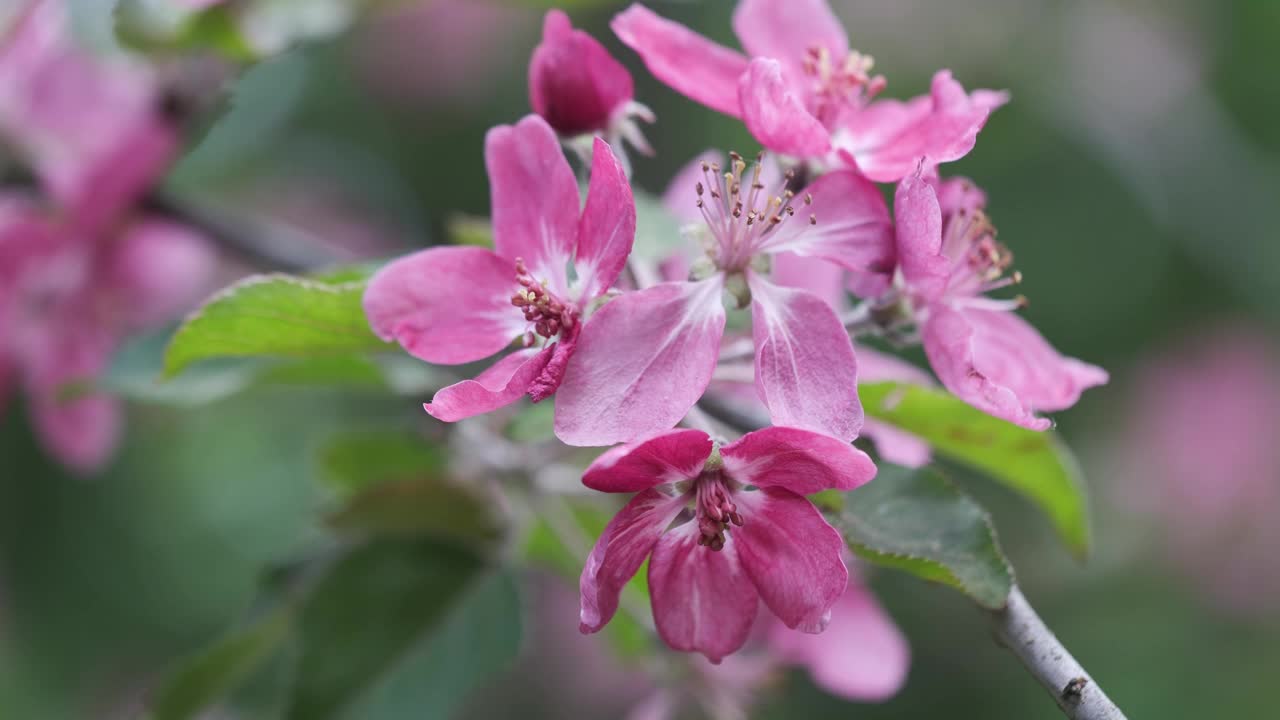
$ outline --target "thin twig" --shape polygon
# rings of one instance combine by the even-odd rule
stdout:
[[[1125,720],[1125,716],[1047,627],[1015,585],[1004,609],[989,613],[998,640],[1010,650],[1036,679],[1051,695],[1064,714],[1073,720]]]

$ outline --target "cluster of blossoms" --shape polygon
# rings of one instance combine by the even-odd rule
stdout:
[[[200,296],[213,266],[212,249],[196,231],[145,210],[143,196],[159,179],[179,152],[180,136],[175,107],[152,70],[123,57],[95,55],[75,45],[63,2],[38,0],[24,4],[0,41],[0,139],[17,152],[36,180],[36,187],[0,192],[0,404],[12,384],[25,387],[36,428],[46,448],[70,467],[87,472],[107,459],[119,435],[121,410],[116,399],[98,394],[68,396],[68,388],[91,380],[105,369],[122,336],[166,322]]]
[[[632,99],[632,79],[600,44],[552,11],[529,70],[533,116],[489,131],[484,152],[491,184],[494,248],[435,247],[392,262],[371,279],[364,302],[374,332],[427,362],[462,365],[516,347],[477,377],[440,390],[425,409],[437,419],[456,421],[511,404],[526,395],[536,402],[555,396],[555,433],[570,446],[613,446],[588,469],[582,481],[591,489],[635,495],[611,521],[589,556],[581,578],[581,629],[597,632],[616,612],[622,588],[646,560],[656,630],[668,645],[719,661],[747,644],[761,602],[788,629],[821,633],[851,585],[840,536],[805,496],[825,490],[850,490],[872,480],[877,468],[852,442],[864,428],[858,377],[932,383],[924,372],[853,345],[849,328],[867,329],[899,341],[919,340],[941,385],[979,409],[1037,431],[1051,424],[1040,413],[1064,409],[1108,376],[1101,369],[1061,355],[1015,312],[1023,301],[986,296],[1020,280],[985,211],[986,195],[968,180],[940,177],[938,166],[966,155],[991,112],[1008,100],[1002,91],[965,91],[946,70],[935,75],[930,94],[904,102],[879,98],[886,80],[871,73],[873,59],[854,51],[824,0],[740,0],[732,21],[746,54],[713,43],[637,4],[614,18],[613,29],[660,80],[699,103],[742,120],[770,157],[706,156],[679,174],[667,196],[675,215],[686,220],[691,249],[652,269],[631,254],[636,228],[635,203],[616,141],[624,137],[646,150],[633,121],[652,117]],[[694,408],[708,392],[759,406],[772,425],[729,441],[711,435]],[[918,465],[928,458],[919,440],[871,427],[883,455]],[[590,180],[584,204],[561,146],[590,147]],[[749,308],[750,336],[737,337],[737,315]],[[896,183],[892,214],[877,183]],[[848,309],[850,293],[862,299],[859,310]]]

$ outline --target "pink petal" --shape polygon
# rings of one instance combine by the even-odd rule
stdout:
[[[648,574],[654,618],[659,636],[674,650],[700,652],[713,662],[718,662],[741,647],[746,642],[758,609],[758,595],[740,560],[736,535],[728,537],[725,546],[718,551],[698,545],[697,523],[690,522],[666,532],[654,548]]]
[[[910,648],[903,634],[870,592],[851,576],[847,589],[832,608],[830,624],[822,634],[814,635],[795,632],[778,623],[770,629],[768,640],[770,650],[783,661],[805,666],[817,686],[841,698],[863,701],[883,701],[898,692],[906,680],[910,663]]]
[[[1052,423],[1034,413],[1066,409],[1076,403],[1084,389],[1108,382],[1107,373],[1100,368],[1061,355],[1025,320],[1011,312],[967,308],[955,309],[941,305],[931,307],[922,329],[925,352],[944,386],[966,402],[992,415],[1034,430],[1046,430]]]
[[[782,488],[799,495],[807,495],[829,489],[851,490],[871,480],[876,475],[876,467],[868,456],[848,443],[826,435],[789,427],[774,426],[755,431],[722,448],[721,452],[727,473],[739,484]]]
[[[554,345],[542,349],[530,348],[514,352],[502,358],[474,379],[461,381],[437,391],[430,403],[423,404],[427,413],[441,421],[452,422],[488,412],[513,403],[525,395],[552,358],[555,349]]]
[[[739,117],[738,79],[747,70],[747,58],[740,53],[715,43],[680,24],[666,19],[638,4],[634,4],[614,18],[610,25],[621,41],[639,54],[650,71],[661,81],[682,94],[715,110],[734,117]]]
[[[587,487],[604,492],[627,493],[640,491],[661,484],[667,484],[697,478],[713,449],[713,441],[704,431],[689,429],[678,429],[665,432],[640,442],[619,446],[605,453],[588,467],[582,480]]]
[[[623,442],[671,428],[688,412],[708,385],[716,364],[726,316],[721,300],[723,278],[717,275],[702,281],[664,283],[619,297],[605,304],[584,326],[557,397],[556,435],[569,445],[600,446]]]
[[[625,68],[594,38],[581,30],[574,30],[568,17],[563,11],[552,9],[545,16],[542,42],[534,49],[529,68],[529,88],[531,105],[559,134],[570,136],[600,131],[607,128],[614,110],[634,97],[633,79]]]
[[[910,468],[920,468],[928,465],[932,458],[931,447],[922,439],[893,425],[871,418],[866,418],[860,435],[873,441],[879,458],[888,463]]]
[[[512,262],[484,248],[472,247],[436,247],[404,256],[384,266],[370,280],[363,299],[363,306],[373,332],[384,340],[398,342],[408,353],[428,362],[443,364],[460,364],[485,358],[507,347],[524,329],[526,324],[520,311],[510,303],[518,287]]]
[[[580,579],[580,630],[584,633],[595,633],[606,625],[617,611],[620,594],[627,583],[635,574],[667,527],[684,506],[686,502],[682,496],[671,497],[649,488],[638,494],[609,521],[588,557]]]
[[[144,194],[156,186],[179,152],[178,132],[162,117],[143,116],[94,164],[83,168],[83,176],[78,179],[80,185],[71,201],[73,223],[77,230],[89,234],[104,230],[123,213],[128,211]]]
[[[859,381],[864,383],[887,382],[897,382],[927,386],[935,385],[933,378],[928,372],[896,356],[873,349],[864,345],[857,345],[856,350],[858,362]]]
[[[747,273],[752,297],[753,337],[756,349],[755,366],[755,383],[762,402],[768,407],[773,423],[811,430],[849,441],[856,437],[863,421],[863,411],[857,395],[857,365],[849,335],[832,308],[809,292],[779,287],[753,273]]]
[[[683,224],[703,223],[703,215],[696,205],[697,199],[696,186],[704,181],[705,174],[702,168],[704,164],[723,163],[724,157],[719,151],[705,150],[678,170],[666,187],[662,197],[662,205]]]
[[[106,281],[117,296],[123,299],[122,311],[128,314],[129,326],[138,329],[148,328],[167,321],[190,308],[209,291],[216,260],[213,247],[205,237],[188,226],[157,218],[145,218],[129,226],[116,243]]]
[[[772,58],[782,61],[791,76],[797,80],[804,78],[803,59],[811,48],[824,48],[829,52],[834,63],[842,63],[849,50],[847,36],[842,25],[832,12],[826,0],[741,0],[733,14],[732,25],[744,48],[750,56]]]
[[[895,254],[891,219],[882,195],[875,185],[852,171],[845,170],[827,173],[802,191],[793,203],[797,215],[769,234],[759,248],[761,252],[773,253],[787,251],[807,256],[823,258],[849,269],[888,276],[892,272]],[[802,202],[805,195],[812,196],[812,204],[807,206]]]
[[[565,296],[568,287],[566,269],[574,254],[579,222],[579,194],[576,181],[554,132],[540,116],[530,114],[513,126],[502,125],[490,129],[485,139],[485,158],[490,183],[495,252],[510,262],[521,258],[539,280],[546,280],[554,294]]]
[[[822,156],[831,149],[831,136],[823,124],[808,111],[800,94],[803,87],[791,84],[783,74],[781,65],[776,59],[756,58],[750,62],[746,73],[739,80],[738,91],[743,119],[748,129],[761,144],[774,152],[801,157]]]
[[[803,256],[788,252],[773,254],[771,281],[781,286],[805,290],[822,299],[837,312],[842,312],[848,309],[850,305],[845,286],[846,271],[834,263],[819,258]]]
[[[744,568],[767,606],[788,627],[811,633],[821,632],[829,620],[831,608],[845,591],[848,575],[842,556],[844,543],[840,535],[807,499],[781,488],[766,488],[757,492],[737,492],[734,497],[744,521],[743,526],[733,528],[732,532]]]
[[[971,180],[964,177],[952,177],[945,179],[937,179],[929,181],[936,188],[937,200],[944,217],[961,211],[970,212],[985,208],[987,201],[986,193]]]
[[[580,298],[587,300],[602,294],[612,286],[626,263],[634,242],[636,227],[636,209],[631,189],[624,170],[607,143],[597,137],[594,141],[591,175],[586,205],[579,224],[577,247],[577,271],[582,287]]]
[[[85,307],[81,316],[68,318],[60,326],[46,328],[37,345],[32,347],[25,369],[28,395],[35,427],[44,446],[65,465],[81,472],[95,471],[108,460],[122,433],[123,417],[119,401],[108,395],[94,394],[72,400],[62,397],[68,385],[94,380],[107,367],[115,341],[105,330],[87,323],[90,310]]]
[[[927,299],[935,299],[945,290],[950,278],[952,261],[944,255],[942,245],[942,217],[938,200],[933,187],[917,173],[902,178],[895,193],[896,237],[898,260],[904,279],[912,289]]]

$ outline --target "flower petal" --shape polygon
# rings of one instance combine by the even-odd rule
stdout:
[[[732,26],[747,53],[753,57],[773,58],[782,62],[792,76],[798,79],[804,77],[803,61],[811,48],[826,48],[834,64],[842,62],[849,50],[847,35],[840,21],[836,18],[826,0],[741,0],[733,13]]]
[[[535,112],[542,117],[560,134],[570,136],[605,130],[615,109],[633,98],[634,91],[632,78],[625,68],[592,36],[580,30],[573,29],[568,16],[562,10],[552,9],[545,15],[542,41],[533,52],[529,67],[529,87],[531,104]]]
[[[823,258],[849,269],[888,276],[893,270],[895,253],[891,219],[882,195],[874,184],[852,171],[844,170],[829,172],[807,187],[800,195],[813,197],[810,205],[795,204],[798,215],[766,236],[758,251],[772,253],[787,251],[806,256]]]
[[[850,304],[845,287],[845,270],[836,264],[820,258],[799,255],[789,252],[773,254],[771,281],[782,286],[805,290],[820,298],[839,313],[848,309]]]
[[[398,342],[408,353],[428,362],[443,364],[460,364],[485,358],[503,349],[524,330],[526,324],[520,311],[511,305],[511,298],[519,287],[515,280],[515,269],[511,262],[484,248],[472,247],[438,247],[417,252],[397,259],[386,265],[371,278],[363,298],[364,309],[374,333],[385,340]]]
[[[612,286],[626,263],[634,242],[636,229],[636,207],[625,171],[605,141],[595,137],[588,195],[578,230],[576,269],[582,288],[579,297],[585,301],[602,294]]]
[[[898,427],[872,418],[867,418],[861,431],[861,436],[870,439],[874,444],[879,458],[888,463],[910,468],[920,468],[928,465],[932,458],[931,446],[921,438]]]
[[[987,413],[1033,430],[1046,430],[1052,423],[1034,413],[1065,409],[1075,404],[1085,389],[1106,383],[1109,377],[1103,369],[1061,355],[1028,323],[1013,312],[967,308],[959,309],[936,305],[931,307],[922,329],[924,349],[932,366],[945,387],[962,399]]]
[[[574,254],[579,218],[579,194],[576,181],[554,132],[540,116],[530,114],[513,126],[502,125],[490,129],[485,140],[485,158],[490,183],[495,252],[510,262],[521,258],[538,279],[547,281],[552,291],[561,296],[567,293],[566,269]]]
[[[763,146],[774,152],[802,157],[821,156],[831,149],[831,136],[823,124],[806,109],[803,98],[799,94],[801,86],[791,84],[783,73],[781,64],[776,60],[765,58],[754,58],[749,64],[747,71],[739,80],[738,93],[744,122],[751,133]]]
[[[737,482],[746,485],[784,488],[798,495],[806,495],[829,489],[851,490],[871,480],[876,475],[876,467],[868,456],[848,443],[826,435],[790,427],[773,426],[749,433],[721,449],[726,472]]]
[[[607,302],[582,328],[577,348],[557,394],[555,434],[566,444],[585,446],[611,445],[671,428],[688,412],[708,385],[716,364],[726,316],[721,300],[723,278],[717,275],[704,281],[663,283]]]
[[[205,237],[190,227],[159,218],[145,218],[128,227],[115,246],[107,282],[123,300],[121,309],[128,314],[129,325],[136,329],[146,328],[166,321],[188,309],[208,291],[216,261],[212,246]]]
[[[101,328],[85,322],[92,314],[85,308],[82,317],[65,317],[62,324],[39,334],[39,340],[28,349],[29,356],[24,364],[27,391],[35,427],[44,446],[65,465],[80,472],[95,471],[107,461],[118,442],[122,429],[122,409],[117,398],[97,393],[71,400],[65,398],[62,393],[69,384],[94,380],[106,367],[116,341]]]
[[[704,431],[689,429],[678,429],[665,432],[642,441],[616,447],[605,453],[588,467],[583,477],[583,484],[594,490],[624,493],[636,492],[661,484],[673,483],[697,477],[713,449],[713,441]]]
[[[674,650],[702,652],[711,662],[717,662],[742,647],[748,637],[758,609],[758,594],[740,562],[736,538],[728,537],[723,548],[718,551],[699,545],[697,523],[690,522],[668,531],[659,541],[654,549],[648,572],[654,618],[658,634]]]
[[[580,579],[580,630],[584,633],[593,633],[605,626],[617,611],[621,591],[643,563],[666,528],[685,505],[684,497],[669,497],[651,488],[638,494],[610,520],[588,557]]]
[[[441,421],[452,422],[488,412],[515,402],[528,392],[530,387],[543,371],[555,352],[555,346],[551,345],[542,349],[530,348],[514,352],[504,357],[472,380],[465,380],[446,387],[436,392],[431,402],[423,405],[427,413]]]
[[[638,4],[634,4],[614,17],[610,25],[621,41],[638,53],[654,76],[681,94],[722,113],[735,117],[740,116],[738,89],[738,79],[747,69],[747,58],[740,53],[715,43],[680,24],[666,19]]]
[[[807,499],[781,488],[766,488],[757,492],[738,492],[733,496],[745,523],[732,531],[743,566],[765,603],[788,627],[811,633],[821,632],[829,620],[832,607],[845,591],[848,575],[842,556],[844,543],[840,535]]]
[[[863,411],[857,395],[857,364],[849,335],[832,308],[816,296],[804,291],[779,287],[752,273],[747,274],[752,296],[752,318],[755,347],[755,384],[761,399],[768,408],[773,424],[792,426],[827,434],[845,441],[854,439],[862,425]]]
[[[945,289],[950,278],[952,262],[942,253],[942,216],[937,196],[933,187],[917,173],[902,178],[895,192],[896,242],[899,264],[904,279],[912,289],[927,299],[936,299]]]
[[[662,201],[664,208],[683,224],[703,223],[703,216],[697,205],[696,186],[704,181],[705,175],[703,164],[724,163],[724,154],[714,150],[705,150],[680,168],[674,175],[664,191]]]
[[[830,624],[821,635],[798,633],[776,623],[770,630],[768,640],[770,650],[781,659],[807,668],[816,685],[837,696],[850,700],[881,701],[893,696],[905,683],[910,663],[910,648],[903,634],[867,588],[851,576],[845,592],[832,608]]]

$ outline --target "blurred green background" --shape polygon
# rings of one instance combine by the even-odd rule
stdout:
[[[1028,506],[992,485],[967,483],[991,508],[1024,590],[1065,643],[1132,718],[1269,717],[1280,667],[1280,597],[1261,613],[1227,613],[1161,552],[1167,527],[1127,512],[1116,499],[1115,457],[1133,414],[1131,385],[1165,349],[1230,320],[1273,338],[1280,312],[1280,243],[1274,219],[1280,190],[1280,1],[833,0],[856,47],[875,56],[893,97],[924,93],[933,70],[949,66],[968,87],[1009,88],[1014,102],[994,114],[970,157],[943,170],[970,176],[990,193],[989,211],[1024,275],[1029,317],[1061,350],[1111,369],[1114,381],[1059,418],[1061,431],[1080,455],[1093,492],[1096,552],[1085,566],[1071,560]],[[134,407],[125,446],[107,472],[91,479],[68,476],[37,450],[18,399],[0,425],[0,718],[131,718],[138,695],[178,658],[215,638],[251,605],[261,574],[317,537],[316,447],[325,434],[382,421],[420,422],[416,403],[342,392],[279,388],[254,391],[198,408]],[[488,194],[482,155],[484,131],[527,113],[526,61],[539,36],[540,8],[493,4],[476,25],[452,25],[428,0],[370,19],[343,36],[290,51],[250,70],[238,83],[234,105],[169,178],[175,193],[293,219],[349,257],[378,256],[438,241],[453,213],[486,215]],[[882,705],[849,705],[822,695],[799,673],[757,709],[760,717],[1003,718],[1056,717],[1055,708],[1012,657],[995,645],[977,610],[957,594],[899,575],[877,571],[871,582],[913,645],[913,666],[905,690]],[[740,124],[687,101],[653,80],[606,28],[621,3],[566,2],[576,24],[595,34],[634,71],[638,96],[660,119],[647,132],[658,156],[636,160],[636,185],[659,193],[673,170],[704,148],[755,150]],[[468,704],[471,717],[585,717],[572,700],[589,682],[539,663],[587,642],[576,634],[574,598],[550,592],[526,624],[526,658]],[[730,2],[653,1],[651,7],[730,45]],[[597,688],[589,706],[602,717],[619,717],[638,694],[623,683],[613,695]]]

